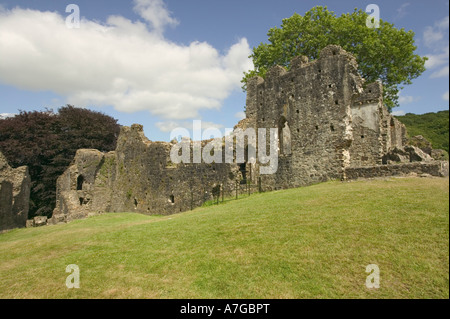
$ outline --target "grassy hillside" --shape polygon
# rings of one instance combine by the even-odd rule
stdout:
[[[101,215],[63,225],[16,230],[0,235],[0,298],[449,298],[449,181],[442,178],[396,178],[394,179],[351,182],[347,183],[332,182],[301,188],[254,195],[217,206],[203,207],[193,211],[170,216],[148,216],[130,213]],[[378,264],[380,271],[380,288],[370,290],[365,286],[366,276],[365,269],[368,264]],[[68,274],[65,270],[68,264],[77,264],[80,269],[80,289],[69,289],[64,285]]]
[[[409,113],[403,116],[398,116],[397,119],[401,121],[406,126],[409,136],[412,137],[417,135],[421,135],[431,142],[434,149],[443,149],[449,152],[449,110],[445,111],[441,111],[436,113],[428,113],[420,115]]]

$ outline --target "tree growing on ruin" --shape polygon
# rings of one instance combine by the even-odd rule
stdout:
[[[296,13],[291,17],[282,20],[281,27],[273,27],[268,32],[268,43],[262,43],[253,49],[253,53],[249,56],[253,59],[254,69],[244,73],[242,81],[244,91],[248,79],[257,75],[264,78],[268,69],[275,65],[280,65],[289,69],[291,58],[300,55],[306,56],[311,60],[317,59],[321,50],[329,44],[336,44],[354,55],[357,60],[361,76],[366,79],[368,84],[381,79],[384,87],[384,103],[389,110],[398,105],[398,94],[404,85],[408,85],[425,71],[425,62],[427,58],[414,54],[416,48],[414,38],[415,32],[398,29],[392,24],[379,19],[379,28],[369,27],[365,24],[369,16],[366,12],[356,9],[351,13],[342,14],[340,17],[326,7],[318,6],[313,8],[302,16]]]
[[[26,112],[22,111],[14,117],[0,120],[0,149],[12,167],[28,166],[31,179],[30,204],[29,218],[40,215],[50,217],[54,208],[56,199],[56,180],[70,164],[77,150],[81,148],[94,148],[103,151],[115,150],[117,138],[120,128],[116,119],[101,113],[68,105],[59,109],[57,113],[50,110]]]

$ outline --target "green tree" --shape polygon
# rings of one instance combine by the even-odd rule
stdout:
[[[253,49],[253,53],[249,56],[253,59],[255,69],[245,72],[242,80],[244,91],[248,79],[256,75],[264,77],[268,69],[276,64],[289,68],[290,60],[294,57],[300,55],[307,56],[310,60],[317,59],[321,50],[328,45],[333,44],[339,45],[345,50],[353,54],[357,60],[360,74],[370,83],[380,79],[384,85],[384,101],[389,110],[398,105],[398,94],[404,85],[411,84],[413,79],[421,75],[425,70],[425,62],[428,58],[413,54],[416,49],[414,38],[414,32],[395,28],[393,24],[380,20],[379,28],[370,28],[366,26],[368,14],[360,9],[355,9],[353,13],[343,14],[339,17],[325,7],[319,6],[313,8],[302,16],[296,13],[291,17],[282,20],[281,28],[275,27],[270,29],[267,34],[269,43],[262,43]]]

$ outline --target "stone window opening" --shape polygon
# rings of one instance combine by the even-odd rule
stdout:
[[[173,203],[175,202],[174,195],[170,195],[170,198],[169,199],[172,204],[175,204]]]
[[[242,176],[242,181],[241,179],[240,184],[245,184],[247,183],[247,179],[246,172],[247,174],[246,166],[246,162],[239,164],[239,170]]]
[[[135,210],[137,208],[138,204],[138,202],[136,198],[134,198],[134,204]]]
[[[335,129],[333,125],[330,125],[330,129],[333,133],[335,130]]]
[[[80,197],[79,200],[80,206],[82,206],[84,202],[84,198],[82,197]]]
[[[83,188],[84,179],[83,175],[79,175],[77,178],[77,190],[82,190]]]
[[[394,144],[397,139],[395,127],[395,123],[393,118],[391,118],[390,123],[390,129],[391,139],[391,143]]]
[[[291,133],[290,128],[286,119],[283,115],[279,121],[278,129],[279,145],[279,151],[280,155],[290,155],[291,153]]]

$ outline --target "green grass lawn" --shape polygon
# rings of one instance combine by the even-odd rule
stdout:
[[[449,298],[449,178],[392,178],[394,179],[351,182],[330,182],[307,187],[254,195],[249,197],[170,216],[147,216],[133,213],[107,214],[61,225],[15,230],[0,235],[0,298]],[[370,264],[378,264],[380,271],[380,289],[366,288],[366,267]],[[77,264],[80,270],[80,289],[68,289],[65,284],[68,275],[65,271],[68,264]]]

